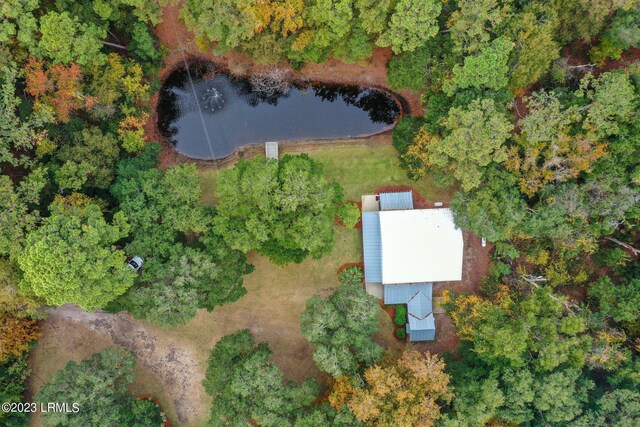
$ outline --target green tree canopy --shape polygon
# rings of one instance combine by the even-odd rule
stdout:
[[[463,66],[457,65],[453,68],[453,79],[445,83],[443,90],[451,96],[456,90],[470,88],[483,88],[495,90],[501,89],[507,86],[509,79],[509,64],[508,66],[509,55],[515,44],[505,37],[501,37],[494,40],[476,55],[465,57]]]
[[[371,339],[378,326],[378,315],[379,308],[376,298],[370,295],[359,285],[341,285],[329,298],[325,300],[318,296],[312,297],[307,303],[305,310],[301,316],[301,331],[303,336],[314,345],[314,360],[319,368],[337,378],[343,375],[356,375],[364,367],[375,363],[381,355],[383,349]]]
[[[135,378],[134,370],[135,360],[131,353],[112,347],[97,353],[79,363],[71,361],[61,370],[51,377],[36,396],[37,402],[46,404],[48,402],[66,402],[78,404],[78,412],[47,412],[42,415],[46,426],[57,426],[84,427],[88,425],[133,425],[143,427],[159,426],[162,422],[163,417],[159,408],[155,403],[143,400],[134,400],[127,390]]]
[[[517,179],[511,174],[499,167],[494,166],[489,168],[485,175],[483,183],[476,188],[468,192],[459,191],[455,193],[451,204],[456,224],[464,229],[472,230],[477,235],[486,237],[489,241],[494,242],[505,240],[509,240],[522,233],[522,223],[527,219],[527,204],[517,188]]]
[[[251,421],[263,426],[291,426],[297,417],[303,416],[314,400],[318,389],[314,380],[310,379],[301,384],[293,382],[283,383],[282,372],[268,361],[271,351],[266,343],[255,344],[255,340],[250,331],[245,329],[226,336],[216,343],[211,353],[203,385],[207,393],[213,397],[213,404],[211,410],[210,424],[215,426],[247,424]]]
[[[412,52],[429,40],[438,34],[439,28],[437,20],[442,8],[442,2],[435,0],[398,0],[393,10],[387,29],[380,36],[375,43],[379,46],[390,46],[394,53],[398,54],[402,52]]]
[[[423,132],[417,136],[413,146],[409,148],[406,158],[409,164],[413,163],[417,160],[421,166],[416,172],[423,174],[430,170],[439,175],[441,180],[450,182],[452,177],[459,181],[463,190],[468,191],[478,186],[482,182],[485,171],[490,164],[503,162],[506,158],[506,151],[503,145],[509,136],[513,126],[505,115],[498,111],[493,99],[474,99],[466,108],[460,107],[452,107],[444,124],[447,134],[442,138],[430,136],[427,132]]]
[[[213,220],[215,232],[223,237],[230,247],[245,252],[254,249],[267,256],[275,263],[281,265],[291,262],[300,262],[309,255],[317,259],[330,250],[334,240],[333,220],[336,204],[341,201],[342,192],[337,185],[329,184],[324,177],[322,164],[305,155],[286,155],[278,162],[259,157],[237,163],[233,169],[221,171],[215,194],[220,198],[217,207],[217,215]]]
[[[114,217],[112,224],[107,223],[98,205],[90,199],[77,194],[66,198],[58,198],[51,206],[51,215],[43,220],[42,226],[28,234],[24,249],[19,255],[17,261],[23,275],[20,285],[21,291],[41,297],[48,305],[58,305],[73,303],[87,310],[93,310],[102,307],[119,295],[125,292],[133,283],[134,275],[126,265],[124,252],[115,248],[113,244],[127,235],[129,228],[124,214],[118,212]]]
[[[54,63],[69,64],[74,61],[81,65],[88,65],[94,63],[104,63],[105,55],[101,53],[102,40],[106,38],[106,30],[92,23],[80,23],[77,18],[72,17],[66,12],[60,12],[51,11],[40,18],[40,29],[41,35],[36,53],[39,57],[50,59]]]
[[[464,343],[462,361],[451,364],[456,394],[450,425],[467,425],[464,420],[475,419],[487,420],[494,419],[515,424],[546,422],[553,423],[567,423],[581,415],[593,383],[584,376],[582,370],[591,347],[585,319],[567,309],[565,297],[552,295],[550,288],[540,287],[525,295],[503,289],[496,294],[492,302],[474,295],[453,298],[451,315]]]
[[[461,0],[457,3],[458,9],[451,14],[448,22],[450,29],[456,52],[464,55],[473,54],[490,43],[492,31],[499,27],[508,16],[509,6],[510,1],[490,0]]]

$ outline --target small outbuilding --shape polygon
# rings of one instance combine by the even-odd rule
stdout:
[[[265,142],[265,155],[267,159],[274,159],[278,160],[279,156],[279,147],[278,142]]]

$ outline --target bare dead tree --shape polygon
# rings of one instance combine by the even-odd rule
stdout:
[[[640,249],[635,248],[629,244],[616,239],[608,236],[606,236],[605,239],[617,244],[628,250],[636,257],[640,255]]]
[[[556,61],[557,65],[558,64],[565,70],[569,79],[573,80],[577,80],[584,74],[590,71],[592,71],[596,64],[592,64],[590,63],[586,64],[570,65],[569,63],[570,57],[564,57]]]
[[[540,287],[539,283],[543,283],[549,280],[542,276],[537,276],[526,274],[520,276],[525,282],[534,288],[538,289]],[[579,309],[578,306],[570,302],[565,301],[557,297],[550,292],[549,291],[549,296],[554,300],[562,304],[569,313],[574,316],[576,315],[573,309]]]
[[[291,87],[291,73],[287,70],[276,68],[272,68],[271,70],[254,74],[250,77],[250,81],[253,91],[260,94],[268,96],[273,96],[279,94],[287,94]]]

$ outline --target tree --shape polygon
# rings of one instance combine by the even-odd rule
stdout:
[[[238,162],[233,169],[221,172],[216,191],[218,198],[217,215],[213,220],[213,229],[232,248],[245,252],[254,249],[270,258],[276,264],[281,265],[291,262],[300,262],[309,255],[317,259],[331,249],[334,239],[333,220],[336,204],[341,202],[342,193],[336,185],[329,184],[324,177],[322,165],[306,155],[286,155],[278,162],[267,160],[263,157]]]
[[[420,47],[411,52],[406,52],[400,55],[392,57],[387,64],[387,78],[392,89],[409,89],[415,92],[419,92],[426,84],[428,71],[427,68],[432,59],[429,47]]]
[[[188,29],[194,32],[197,38],[203,41],[209,42],[218,41],[217,50],[223,52],[236,48],[241,42],[249,40],[260,30],[262,23],[251,6],[251,2],[240,0],[218,0],[214,2],[203,0],[188,0],[181,10],[180,15]]]
[[[0,16],[2,19],[0,22],[0,44],[9,45],[16,44],[25,49],[33,49],[36,43],[37,20],[33,13],[40,7],[40,0],[5,0],[0,7]]]
[[[116,54],[108,54],[105,64],[94,64],[87,70],[91,80],[87,87],[88,92],[95,101],[91,113],[98,118],[112,117],[116,112],[116,104],[121,103],[120,108],[128,116],[141,116],[135,113],[137,103],[148,100],[149,86],[144,82],[142,69],[138,63],[130,60],[123,60],[121,56]]]
[[[382,353],[382,348],[370,339],[378,327],[378,313],[379,309],[376,298],[370,295],[359,285],[341,285],[326,301],[316,295],[309,300],[301,317],[301,331],[303,336],[314,345],[314,360],[319,368],[337,378],[343,375],[356,375],[363,366],[367,366],[377,361]]]
[[[387,29],[380,36],[375,43],[379,46],[391,46],[394,53],[398,54],[402,52],[412,52],[429,40],[437,35],[439,28],[437,20],[442,8],[441,2],[432,0],[399,0],[395,5]]]
[[[550,66],[560,55],[560,47],[554,38],[558,25],[558,21],[548,14],[546,10],[537,10],[533,8],[514,15],[509,20],[507,36],[515,42],[510,55],[509,66],[511,73],[509,85],[511,89],[520,89],[536,82],[546,73]]]
[[[363,29],[370,35],[374,35],[382,33],[387,27],[387,20],[391,10],[392,2],[391,0],[355,0],[354,5],[360,19]]]
[[[357,205],[348,202],[341,205],[337,208],[337,212],[338,218],[346,227],[350,228],[354,228],[360,220],[360,209]]]
[[[514,239],[522,233],[522,224],[527,218],[527,205],[521,194],[516,187],[517,179],[511,174],[499,167],[489,167],[482,185],[468,192],[458,191],[454,194],[451,206],[456,224],[462,228],[471,230],[477,235],[485,237],[492,242]]]
[[[605,30],[601,38],[599,45],[593,47],[589,53],[594,62],[602,63],[608,58],[616,60],[621,58],[623,51],[635,46],[640,45],[640,8],[637,6],[628,10],[622,10],[617,12],[614,17],[610,27]]]
[[[23,275],[20,285],[21,291],[41,297],[48,305],[60,305],[73,302],[86,310],[93,310],[103,306],[128,289],[133,283],[134,274],[126,265],[124,253],[113,246],[116,242],[127,235],[129,228],[123,213],[115,213],[112,225],[106,222],[100,209],[93,201],[85,196],[75,194],[65,198],[58,196],[50,208],[51,216],[45,219],[41,227],[30,233],[27,237],[24,250],[18,255],[17,261]]]
[[[436,356],[407,349],[400,358],[388,360],[379,365],[370,366],[364,373],[365,387],[355,388],[348,382],[341,383],[346,387],[347,405],[357,419],[370,425],[387,426],[433,426],[440,417],[441,404],[450,402],[453,396],[448,386],[451,377],[444,372],[444,362]],[[334,394],[329,399],[334,404],[342,403],[338,400]]]
[[[10,357],[3,361],[0,361],[0,398],[2,402],[15,403],[23,402],[29,376],[31,372],[29,365],[29,353],[24,353],[18,357]],[[28,425],[28,415],[24,412],[18,412],[0,411],[0,422],[9,427]]]
[[[37,114],[44,116],[48,115],[48,110],[53,110],[58,122],[67,123],[70,119],[70,113],[83,107],[90,108],[95,99],[83,95],[82,75],[79,65],[74,63],[68,66],[58,64],[45,69],[44,62],[34,57],[30,57],[25,66],[26,86],[25,91],[35,97],[34,108]]]
[[[452,70],[454,76],[452,80],[446,81],[443,87],[444,92],[451,96],[456,90],[470,88],[483,88],[495,90],[501,89],[507,86],[509,79],[508,75],[509,71],[508,61],[510,52],[515,44],[505,37],[501,37],[494,40],[487,46],[479,51],[477,55],[469,56],[465,57],[463,66],[457,65]]]
[[[25,166],[33,162],[26,153],[44,139],[43,133],[37,132],[37,128],[41,123],[33,117],[20,117],[18,114],[18,108],[22,101],[16,94],[16,88],[17,70],[15,64],[0,67],[0,162],[6,162],[14,166],[21,165]]]
[[[0,175],[0,221],[3,225],[0,229],[0,256],[6,256],[18,253],[24,242],[25,235],[35,227],[37,218],[37,214],[31,213],[24,193],[20,187],[16,188],[8,176]],[[37,197],[38,192],[31,195]]]
[[[594,284],[589,287],[589,296],[596,299],[602,313],[618,321],[632,322],[640,318],[640,278],[622,279],[616,283],[608,276],[603,276]]]
[[[229,249],[218,236],[205,236],[198,242],[204,245],[204,250],[190,247],[184,248],[179,244],[172,247],[170,257],[159,266],[146,268],[140,279],[142,283],[119,298],[118,308],[130,311],[136,317],[164,326],[174,326],[184,324],[195,316],[198,308],[205,308],[210,311],[217,306],[235,301],[245,294],[242,275],[250,272],[253,268],[246,263],[244,254]]]
[[[197,169],[192,165],[183,165],[167,169],[164,173],[154,167],[157,161],[159,146],[151,144],[135,157],[121,160],[118,165],[118,177],[111,190],[120,203],[121,209],[130,217],[134,232],[133,239],[125,248],[129,255],[144,257],[144,267],[138,277],[137,284],[107,308],[111,311],[127,310],[137,317],[162,325],[182,325],[195,316],[198,308],[205,308],[210,311],[217,306],[237,300],[246,293],[243,283],[243,275],[251,272],[253,267],[247,264],[245,254],[230,248],[221,237],[213,233],[209,226],[214,213],[213,209],[205,208],[201,200],[201,189]]]
[[[336,43],[345,39],[351,28],[351,24],[353,17],[352,0],[310,0],[306,7],[305,14],[306,23],[308,27],[313,28],[311,46],[319,48],[330,48]]]
[[[490,365],[517,368],[532,364],[539,371],[550,371],[561,365],[577,368],[583,367],[592,340],[585,334],[586,324],[584,319],[565,312],[565,306],[561,297],[555,297],[549,288],[538,288],[521,302],[514,301],[507,295],[504,300],[492,302],[473,296],[461,296],[454,300],[451,316],[461,338],[471,343],[478,358]]]
[[[507,18],[509,7],[508,2],[504,2],[497,0],[461,0],[457,3],[458,9],[452,13],[448,22],[456,53],[465,54],[473,54],[488,44],[491,38],[492,30],[498,27]]]
[[[84,165],[83,170],[83,174],[89,186],[102,189],[108,189],[114,178],[114,171],[116,162],[119,156],[119,151],[116,138],[111,133],[103,133],[98,127],[85,128],[82,132],[73,135],[72,144],[64,145],[56,154],[57,159],[62,162]]]
[[[520,189],[530,197],[551,182],[563,182],[576,177],[582,172],[590,170],[595,161],[604,155],[606,146],[587,134],[575,132],[574,128],[580,121],[582,116],[577,106],[565,107],[555,95],[542,92],[534,94],[526,99],[530,112],[520,123],[522,135],[516,139],[517,145],[511,147],[506,165],[508,169],[519,174]]]
[[[462,360],[452,362],[451,367],[456,395],[453,405],[455,411],[451,420],[461,421],[450,425],[466,425],[465,420],[493,420],[510,424],[566,423],[575,419],[582,413],[593,383],[583,375],[582,369],[591,346],[591,340],[586,331],[586,321],[572,312],[564,297],[556,297],[547,287],[540,287],[525,295],[511,290],[505,286],[499,286],[490,300],[475,295],[459,296],[452,299],[450,294],[445,294],[445,303],[461,338],[467,345],[462,347]]]
[[[591,101],[584,123],[586,128],[601,137],[620,134],[620,129],[618,123],[628,120],[632,117],[637,108],[636,95],[627,73],[623,72],[608,72],[603,74],[597,79],[592,79],[589,75],[581,81],[581,88],[584,92],[584,96]]]
[[[636,2],[633,0],[608,0],[604,1],[592,0],[560,0],[554,3],[554,9],[557,14],[559,23],[558,39],[565,44],[577,39],[588,41],[594,38],[602,29],[610,15],[619,10],[629,10]]]
[[[185,234],[206,232],[209,221],[200,199],[201,193],[199,177],[195,165],[189,165],[185,164],[169,168],[165,172],[152,168],[133,172],[132,176],[119,176],[111,190],[112,194],[119,200],[121,209],[130,220],[133,229],[137,234],[141,234],[161,224],[175,233]]]
[[[41,303],[36,299],[18,292],[18,286],[19,280],[18,273],[18,269],[14,262],[7,259],[0,259],[0,313],[6,313],[18,318],[39,319],[43,317],[43,310],[41,310]]]
[[[213,397],[210,424],[218,426],[247,424],[251,421],[262,426],[281,426],[292,425],[297,416],[303,416],[315,398],[317,384],[311,378],[302,384],[291,382],[283,383],[281,371],[267,360],[271,353],[266,343],[255,344],[255,340],[251,333],[245,329],[224,337],[217,342],[211,353],[203,385],[207,393]]]
[[[52,60],[54,64],[63,64],[67,65],[72,62],[76,62],[81,65],[88,65],[92,63],[103,63],[105,56],[101,53],[102,41],[106,36],[106,30],[91,23],[79,23],[77,18],[73,18],[66,12],[59,13],[51,11],[40,18],[40,29],[41,35],[35,55],[39,57]]]
[[[467,108],[457,107],[451,108],[444,124],[448,134],[442,138],[430,135],[424,130],[416,136],[415,142],[409,149],[405,157],[409,165],[416,164],[420,165],[415,169],[409,169],[413,173],[420,176],[431,170],[445,177],[450,175],[460,181],[462,189],[466,191],[473,189],[481,183],[487,167],[492,163],[502,163],[506,158],[506,153],[503,144],[509,136],[513,126],[505,116],[497,110],[494,101],[490,99],[474,99]]]
[[[589,412],[570,425],[573,427],[593,427],[591,426],[604,427],[606,426],[617,427],[631,426],[640,423],[640,394],[636,391],[624,389],[618,389],[604,394],[598,401],[596,409]]]
[[[9,356],[17,357],[28,351],[31,342],[37,339],[40,335],[38,322],[28,318],[19,318],[10,313],[4,312],[0,312],[0,362],[6,360]]]
[[[66,402],[77,405],[79,410],[75,412],[47,412],[43,414],[46,425],[84,426],[98,424],[105,425],[128,425],[147,426],[160,425],[164,418],[158,406],[151,402],[135,401],[128,392],[128,388],[135,378],[134,368],[135,360],[132,354],[114,347],[110,347],[79,363],[70,360],[65,367],[50,378],[37,395],[35,400],[39,403],[56,402]]]

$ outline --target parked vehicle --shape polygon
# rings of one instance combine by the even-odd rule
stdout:
[[[135,272],[137,272],[141,267],[144,262],[142,258],[135,256],[126,264]]]
[[[482,247],[486,247],[487,243],[487,241],[485,237],[482,237],[481,242]]]

